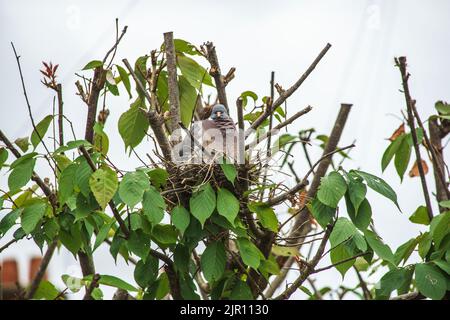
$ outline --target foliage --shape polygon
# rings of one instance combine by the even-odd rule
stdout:
[[[254,275],[266,281],[280,273],[280,259],[294,256],[300,264],[306,259],[285,235],[284,223],[279,208],[267,203],[280,190],[258,177],[253,185],[242,192],[242,178],[240,168],[232,163],[222,163],[215,168],[225,177],[222,182],[203,180],[193,186],[186,202],[176,197],[168,199],[168,192],[173,194],[170,167],[137,168],[124,172],[116,168],[108,158],[109,140],[105,128],[114,129],[115,124],[96,122],[94,141],[72,140],[47,153],[43,145],[54,116],[50,115],[38,122],[29,139],[34,150],[28,153],[28,139],[15,141],[24,154],[14,160],[6,147],[0,147],[0,168],[8,177],[8,189],[0,199],[4,215],[0,222],[0,238],[12,230],[17,241],[25,237],[32,239],[41,249],[55,241],[76,256],[81,252],[90,257],[99,246],[108,242],[112,258],[135,264],[134,275],[135,285],[109,275],[102,275],[96,280],[92,274],[78,279],[63,274],[62,278],[71,292],[77,292],[83,287],[88,288],[92,282],[125,290],[139,299],[162,299],[169,294],[175,297],[198,299],[201,292],[214,299],[255,299],[262,293],[254,290]],[[378,284],[369,285],[371,298],[388,299],[395,290],[399,294],[417,290],[430,299],[442,299],[448,290],[450,262],[450,210],[429,219],[426,206],[420,206],[410,217],[410,222],[423,225],[423,232],[394,250],[376,232],[373,226],[373,213],[370,201],[378,193],[400,209],[396,193],[386,181],[370,173],[355,169],[345,170],[342,161],[351,158],[346,152],[338,151],[342,160],[338,166],[332,161],[332,169],[320,181],[317,193],[311,199],[301,198],[303,190],[292,197],[289,213],[297,213],[305,206],[313,224],[326,233],[331,265],[344,277],[353,268],[366,275],[381,269],[383,274]],[[128,109],[119,117],[117,128],[126,149],[132,150],[145,141],[150,125],[148,111],[153,108],[165,112],[169,109],[167,72],[163,66],[153,90],[144,83],[145,89],[156,94],[157,107],[147,105],[145,94],[130,75],[125,66],[114,65],[118,75],[115,79],[112,69],[106,69],[104,89],[113,95],[121,95],[118,85],[122,81],[127,98],[135,97]],[[214,87],[213,78],[202,64],[207,57],[203,51],[185,40],[175,39],[182,122],[186,127],[191,123],[198,98],[203,96],[203,85]],[[384,172],[393,159],[396,171],[402,181],[411,161],[413,145],[411,134],[399,129],[382,156],[381,167]],[[295,135],[287,134],[278,140],[283,154],[292,155],[295,146],[311,138],[323,149],[330,138],[311,129]],[[47,161],[54,167],[56,183],[51,190],[56,196],[36,192],[35,163]],[[244,118],[249,125],[265,111],[257,105],[258,94],[248,90],[241,94],[246,112]],[[138,81],[147,80],[147,70],[164,65],[161,57],[144,55],[136,60],[134,68]],[[60,291],[48,281],[43,281],[34,295],[35,299],[55,299]],[[312,300],[334,292],[328,286],[313,293],[303,285],[298,288]],[[82,69],[87,72],[106,68],[102,60],[92,60]],[[435,105],[440,117],[445,120],[450,113],[448,105],[442,102]],[[284,110],[278,107],[273,113],[279,124],[287,117]],[[362,285],[355,288],[340,287],[344,291],[361,296]],[[102,289],[96,288],[91,292],[93,299],[103,299]],[[422,128],[415,128],[422,148],[424,133]],[[418,262],[408,262],[416,250],[420,257]],[[269,121],[264,121],[259,129],[266,130]],[[274,242],[264,247],[266,238]],[[442,207],[449,209],[448,203],[441,203]],[[393,206],[392,214],[400,214]],[[207,284],[203,289],[199,278]],[[268,96],[260,100],[267,104]],[[131,86],[136,85],[136,96]]]

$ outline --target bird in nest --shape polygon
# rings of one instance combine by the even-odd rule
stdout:
[[[237,133],[235,123],[229,115],[224,105],[217,104],[212,107],[210,118],[192,123],[189,133],[176,149],[178,153],[177,159],[181,162],[200,163],[204,162],[208,163],[225,156],[229,159],[236,160],[237,152]]]

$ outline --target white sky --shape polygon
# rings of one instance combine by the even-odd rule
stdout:
[[[13,41],[20,55],[27,88],[35,119],[39,120],[52,111],[52,93],[40,84],[41,60],[60,64],[58,72],[63,85],[66,115],[74,122],[76,132],[81,138],[85,123],[86,108],[75,94],[75,74],[90,60],[101,59],[113,43],[115,35],[114,19],[118,16],[120,24],[129,26],[116,57],[116,63],[125,57],[132,61],[162,44],[162,32],[174,31],[175,36],[199,45],[208,40],[215,42],[223,73],[236,66],[236,78],[227,86],[228,100],[231,106],[239,94],[246,90],[253,90],[261,97],[269,94],[270,71],[276,71],[276,81],[286,88],[302,74],[328,41],[333,46],[314,72],[288,103],[288,113],[292,114],[310,104],[314,109],[288,129],[292,134],[303,128],[315,127],[318,132],[328,135],[341,102],[354,103],[341,143],[342,147],[356,139],[357,148],[351,152],[352,160],[345,163],[345,168],[359,168],[381,176],[381,156],[387,145],[386,139],[399,124],[398,116],[404,103],[400,88],[400,75],[393,62],[394,56],[407,55],[411,74],[410,86],[423,120],[434,112],[434,101],[450,99],[448,76],[450,72],[450,24],[448,20],[450,2],[445,0],[427,1],[331,1],[186,1],[0,1],[0,58],[2,62],[0,128],[12,139],[30,135],[31,131],[14,56],[9,43]],[[416,207],[424,203],[419,180],[406,177],[402,186],[392,166],[382,176],[397,191],[403,215],[389,201],[369,191],[375,224],[386,242],[395,250],[400,244],[417,235],[421,227],[408,222],[408,218]],[[117,132],[117,119],[129,106],[126,95],[106,101],[111,112],[106,129],[111,141],[110,154],[121,169],[131,169],[139,165],[135,158],[128,159],[123,156],[124,146]],[[100,248],[95,255],[98,272],[122,276],[132,282],[132,271],[121,262],[115,268],[106,248]],[[78,265],[65,250],[50,265],[50,278],[60,284],[59,276],[64,273],[77,273]],[[27,277],[26,262],[30,256],[39,252],[35,245],[23,243],[10,247],[0,259],[16,255],[22,264],[21,276],[24,281]],[[331,270],[320,276],[320,283],[337,287],[341,282],[337,271]],[[299,148],[296,165],[304,173],[307,166]],[[152,144],[145,142],[137,149],[144,154],[150,150]],[[3,170],[0,180],[0,187],[6,187],[6,176]],[[434,182],[430,173],[427,178],[430,189],[434,190]],[[43,175],[50,173],[42,163],[38,171]],[[312,153],[316,159],[320,153],[316,147]],[[354,278],[349,270],[348,281],[353,284]],[[0,245],[8,241],[2,238]]]

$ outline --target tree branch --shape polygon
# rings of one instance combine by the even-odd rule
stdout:
[[[349,114],[352,105],[343,103],[340,108],[338,115],[323,152],[323,157],[336,150]],[[308,234],[311,230],[311,225],[309,221],[309,212],[307,208],[303,206],[296,215],[294,225],[289,236],[292,237],[300,236]],[[331,162],[331,157],[326,157],[318,166],[315,174],[307,194],[307,199],[311,199],[315,197],[321,179],[326,173]],[[280,263],[282,266],[281,273],[272,281],[272,285],[267,292],[267,296],[272,296],[275,290],[279,287],[286,277],[290,267],[294,262],[294,257],[290,257],[287,259],[281,259]]]
[[[403,56],[395,59],[396,63],[400,70],[402,81],[403,90],[406,102],[408,118],[408,124],[410,128],[418,167],[424,196],[430,221],[433,219],[433,215],[431,203],[426,182],[424,170],[422,164],[422,160],[419,147],[419,143],[416,132],[415,127],[415,123],[413,113],[413,104],[415,103],[411,98],[408,84],[408,80],[410,75],[406,69],[406,57]]]
[[[39,269],[34,278],[25,296],[26,301],[27,300],[32,299],[40,284],[46,272],[48,266],[50,262],[57,245],[57,240],[55,239],[50,243],[46,252],[41,262]]]
[[[100,279],[101,276],[98,274],[94,274],[94,275],[91,282],[89,286],[86,290],[83,300],[93,300],[92,293],[95,288],[98,287],[99,284],[98,283]]]
[[[164,35],[164,39],[166,58],[167,62],[168,82],[168,89],[170,108],[170,129],[172,133],[178,128],[180,120],[180,108],[179,91],[177,77],[176,54],[174,45],[173,32],[165,32]]]
[[[334,226],[335,225],[328,225],[323,238],[316,253],[311,262],[307,263],[305,269],[297,279],[283,292],[278,296],[273,299],[277,300],[281,300],[288,299],[303,283],[313,272],[315,267],[318,263],[322,257],[327,242]]]
[[[221,71],[215,47],[212,42],[208,42],[205,44],[207,56],[206,57],[209,62],[211,66],[209,74],[210,73],[214,79],[216,86],[218,97],[219,103],[223,104],[229,114],[229,109],[227,101],[224,78],[221,73]]]
[[[280,95],[271,106],[266,109],[262,115],[255,120],[252,124],[250,129],[254,130],[259,127],[264,120],[268,118],[273,111],[295,92],[308,77],[312,72],[323,57],[331,47],[331,44],[328,43],[322,50],[309,67],[301,77],[289,89],[282,91]]]
[[[154,110],[150,110],[148,113],[148,117],[150,125],[155,135],[156,140],[157,140],[160,147],[166,160],[170,162],[172,157],[170,145],[163,127],[164,119]],[[122,59],[123,62],[132,76],[135,81],[137,86],[143,91],[146,98],[151,105],[152,100],[141,81],[137,77],[127,59]]]
[[[437,119],[429,118],[429,130],[430,134],[429,141],[427,144],[429,149],[434,151],[433,157],[435,161],[433,163],[433,170],[435,179],[436,189],[436,195],[438,202],[449,200],[450,198],[448,195],[448,186],[444,179],[444,183],[441,179],[446,176],[445,175],[444,167],[445,165],[443,154],[443,148],[441,139],[440,128],[437,122]],[[441,207],[440,206],[440,213],[444,212],[448,209]]]

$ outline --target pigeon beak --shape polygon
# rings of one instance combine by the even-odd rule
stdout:
[[[219,110],[218,112],[216,112],[217,117],[221,117],[221,113],[222,114]]]

